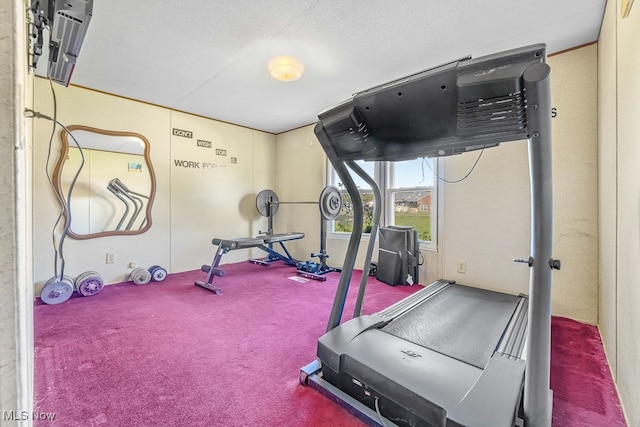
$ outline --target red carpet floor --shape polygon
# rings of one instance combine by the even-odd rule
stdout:
[[[246,263],[224,265],[227,275],[213,281],[224,290],[220,296],[193,285],[194,279],[204,279],[204,273],[197,271],[169,275],[164,282],[137,286],[130,283],[111,285],[94,297],[75,297],[59,305],[48,306],[37,301],[35,308],[35,405],[38,413],[55,413],[54,421],[36,421],[38,426],[362,426],[362,422],[311,388],[298,385],[299,369],[314,359],[317,338],[324,332],[338,278],[338,273],[329,273],[327,282],[311,281],[302,284],[287,278],[295,274],[291,267],[275,265],[265,268]],[[572,426],[625,425],[596,328],[561,318],[553,318],[552,382],[554,393],[553,426]],[[371,278],[363,312],[372,313],[416,291],[416,287],[390,287]],[[356,291],[353,287],[345,313],[351,314]],[[353,284],[360,281],[356,271]]]

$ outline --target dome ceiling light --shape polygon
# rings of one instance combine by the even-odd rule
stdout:
[[[272,59],[268,64],[268,70],[272,77],[281,81],[293,81],[300,78],[304,70],[304,65],[299,61],[294,58],[287,56],[281,56]]]

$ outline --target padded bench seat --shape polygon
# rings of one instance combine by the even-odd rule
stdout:
[[[259,237],[254,238],[247,238],[225,239],[214,238],[212,241],[213,245],[222,247],[227,250],[244,249],[248,248],[257,247],[265,243],[264,239]]]
[[[196,285],[212,291],[217,294],[221,292],[220,288],[213,285],[213,281],[215,277],[224,277],[224,271],[219,266],[222,256],[226,253],[232,250],[253,248],[255,247],[267,252],[268,256],[263,259],[252,259],[248,261],[255,264],[266,266],[273,261],[282,260],[286,265],[297,266],[297,261],[291,257],[283,242],[300,239],[304,238],[304,233],[298,232],[286,232],[288,233],[270,234],[266,234],[252,237],[228,239],[212,238],[212,244],[218,248],[210,265],[203,265],[200,269],[208,274],[205,281],[197,280],[193,283]],[[285,254],[280,253],[273,249],[273,244],[279,244]]]

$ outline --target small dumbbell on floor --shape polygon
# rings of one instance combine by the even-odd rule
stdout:
[[[151,280],[151,273],[147,270],[141,267],[137,267],[132,270],[129,278],[134,284],[139,285],[148,284]]]
[[[158,265],[154,265],[147,270],[141,267],[138,267],[132,270],[130,274],[130,279],[134,284],[139,285],[146,284],[152,281],[159,282],[164,280],[167,276],[167,271],[162,267]]]
[[[158,265],[152,265],[148,270],[151,275],[151,279],[154,281],[159,282],[165,280],[167,276],[167,270],[162,267]]]
[[[102,277],[98,272],[94,271],[87,271],[77,276],[74,283],[77,291],[80,295],[85,296],[92,296],[102,291],[104,287],[104,281]]]

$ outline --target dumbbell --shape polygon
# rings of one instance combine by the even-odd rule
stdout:
[[[167,270],[162,267],[158,265],[152,265],[148,270],[151,275],[151,279],[154,281],[159,282],[164,280],[167,276]]]
[[[137,267],[132,270],[129,278],[133,283],[137,285],[141,285],[146,284],[150,282],[152,277],[149,271],[141,267]]]
[[[130,280],[134,282],[137,286],[138,285],[146,284],[153,280],[157,282],[164,281],[167,276],[167,271],[162,267],[158,265],[153,265],[147,270],[141,267],[138,267],[132,270],[130,274]]]
[[[76,289],[80,295],[87,296],[92,296],[98,293],[103,290],[104,285],[104,281],[100,274],[95,271],[87,271],[77,276],[74,283]]]

